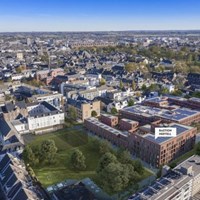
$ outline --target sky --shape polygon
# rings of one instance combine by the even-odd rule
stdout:
[[[31,31],[111,31],[134,30],[200,30],[200,0],[122,0],[0,0],[0,32]]]

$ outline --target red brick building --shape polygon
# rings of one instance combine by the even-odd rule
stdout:
[[[105,114],[101,114],[100,121],[105,124],[109,126],[114,127],[118,124],[118,116],[116,116]]]
[[[177,132],[177,136],[168,138],[169,137],[159,137],[155,139],[154,132],[146,134],[140,130],[138,130],[135,134],[131,134],[129,137],[129,149],[131,153],[135,154],[139,157],[144,161],[155,167],[158,167],[168,163],[189,151],[194,147],[196,134],[197,133],[197,129],[192,127],[186,126],[179,124],[173,123],[168,125],[170,126],[168,127],[172,127],[176,128]]]
[[[121,130],[132,132],[136,130],[138,128],[139,124],[139,122],[132,120],[123,118],[123,119],[120,120],[119,126]]]
[[[189,151],[194,147],[197,130],[196,128],[175,123],[168,124],[164,123],[164,125],[160,119],[150,124],[145,125],[137,128],[138,124],[136,123],[138,122],[132,123],[132,128],[130,122],[129,124],[124,120],[120,121],[121,125],[125,129],[133,128],[134,127],[138,129],[130,134],[126,131],[124,132],[120,131],[109,126],[99,121],[95,118],[89,118],[84,121],[84,125],[90,132],[97,135],[102,138],[103,138],[120,147],[126,148],[133,154],[140,158],[144,161],[155,167],[160,167],[160,166],[168,163]],[[176,132],[177,136],[175,137],[161,137],[155,138],[155,127],[167,127],[176,128]]]
[[[92,117],[92,118],[85,119],[84,124],[87,129],[94,134],[98,136],[107,140],[113,144],[119,146],[119,147],[128,148],[128,139],[129,135],[128,132],[123,132],[113,128],[107,125],[102,123],[103,122],[98,121],[98,119]]]

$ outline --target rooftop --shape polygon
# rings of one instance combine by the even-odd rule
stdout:
[[[119,136],[117,135],[121,135],[125,137],[129,137],[128,136],[129,133],[127,132],[123,132],[113,128],[99,121],[95,118],[91,117],[91,118],[85,120],[88,121],[106,130],[107,130],[113,134]]]
[[[146,134],[142,137],[144,137],[149,140],[155,143],[160,144],[161,144],[173,138],[174,137],[157,137],[155,140],[155,135],[154,135],[150,133]],[[169,125],[170,128],[176,128],[176,132],[177,136],[178,136],[185,133],[187,131],[193,128],[193,127],[183,125],[174,123],[174,124]]]
[[[146,117],[152,117],[156,116],[161,118],[168,119],[175,121],[179,121],[197,114],[200,114],[200,112],[198,111],[193,110],[184,108],[178,108],[171,110],[164,109],[152,107],[140,105],[135,105],[131,107],[127,107],[123,109],[122,110],[122,111],[130,113],[132,113]]]
[[[162,177],[151,185],[146,188],[138,193],[131,196],[128,200],[147,200],[145,199],[152,200],[162,200],[167,199],[181,188],[188,183],[195,177],[200,174],[200,157],[195,155],[183,162],[175,168],[174,169],[169,171],[166,175]],[[193,170],[191,172],[190,168],[191,169]]]

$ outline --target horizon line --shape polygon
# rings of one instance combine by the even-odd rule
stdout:
[[[200,29],[141,29],[133,30],[129,29],[131,30],[96,30],[98,31],[92,30],[85,31],[83,30],[77,30],[75,31],[71,30],[67,31],[67,30],[52,31],[52,30],[50,31],[46,30],[36,31],[32,30],[34,31],[0,31],[0,33],[62,33],[69,32],[67,33],[78,32],[139,32],[137,31],[143,32],[141,31],[145,32],[158,31],[156,32],[167,31],[182,31],[180,32],[187,31],[200,31]]]

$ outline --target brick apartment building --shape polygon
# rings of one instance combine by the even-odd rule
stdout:
[[[36,74],[36,78],[39,82],[39,80],[41,81],[45,81],[45,84],[49,85],[52,80],[56,77],[59,76],[63,76],[65,74],[63,69],[62,68],[58,68],[56,69],[49,70],[45,70],[37,71]]]
[[[187,152],[192,149],[195,143],[195,139],[197,131],[197,129],[192,127],[176,123],[171,123],[169,124],[165,123],[163,124],[161,120],[154,121],[153,123],[138,127],[139,123],[130,120],[122,119],[119,124],[121,124],[120,128],[128,131],[120,131],[114,128],[99,121],[95,118],[89,118],[84,121],[85,127],[90,131],[95,134],[102,138],[106,139],[112,143],[116,145],[127,149],[133,154],[139,157],[146,162],[155,167],[158,167],[162,165],[166,164]],[[155,127],[169,127],[176,128],[177,133],[177,137],[161,137],[155,138]],[[134,130],[131,133],[131,129]]]
[[[200,113],[199,111],[183,108],[176,108],[172,110],[163,109],[159,108],[146,106],[142,105],[134,105],[136,106],[129,107],[123,108],[125,109],[120,110],[120,117],[123,118],[127,118],[133,120],[139,121],[140,125],[142,125],[150,123],[157,120],[161,119],[168,123],[171,122],[173,122],[185,125],[191,125],[191,123],[196,122],[200,122]]]
[[[89,119],[85,119],[84,124],[87,129],[94,134],[109,141],[113,144],[119,146],[119,147],[128,148],[128,143],[129,133],[127,132],[123,132],[113,128],[99,121],[95,118],[87,118]]]
[[[101,114],[100,121],[101,119],[101,122],[109,126],[114,127],[118,124],[118,116],[116,116],[105,114]]]
[[[177,132],[177,136],[173,138],[173,137],[167,138],[169,137],[159,137],[155,140],[154,132],[149,131],[149,133],[144,133],[141,129],[136,132],[135,134],[131,134],[129,138],[130,143],[129,144],[129,150],[133,153],[135,154],[143,160],[148,163],[155,167],[158,167],[162,165],[166,164],[187,152],[192,149],[195,143],[195,138],[197,131],[197,129],[195,128],[179,124],[173,123],[168,125],[169,127],[176,128]]]
[[[119,125],[120,129],[126,131],[133,132],[138,128],[139,124],[139,122],[132,120],[123,118],[122,120],[121,118]]]
[[[188,99],[180,97],[174,96],[171,96],[167,97],[161,97],[163,98],[157,97],[145,100],[142,104],[146,106],[161,108],[163,108],[171,110],[178,106],[186,108],[195,109],[200,110],[200,99],[198,98],[193,97]]]
[[[200,110],[200,99],[198,98],[193,97],[188,99],[177,97],[169,97],[168,100],[170,103],[183,107],[191,108],[192,109],[196,109]]]

